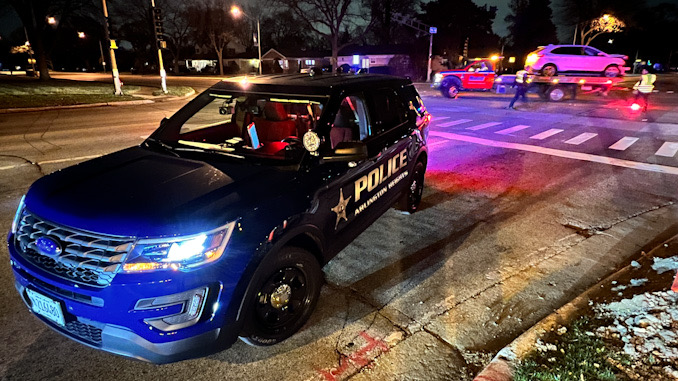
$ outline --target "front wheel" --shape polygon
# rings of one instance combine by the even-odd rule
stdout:
[[[456,99],[459,93],[459,86],[457,83],[451,82],[449,83],[445,83],[441,86],[440,91],[441,89],[441,93],[444,97],[449,98]]]
[[[421,202],[424,186],[424,180],[425,168],[423,163],[420,161],[415,164],[413,173],[410,178],[410,183],[401,197],[398,207],[403,213],[411,214],[417,211]]]
[[[240,338],[246,343],[255,346],[267,346],[276,344],[291,336],[301,328],[311,315],[317,302],[322,282],[321,270],[317,260],[312,254],[305,250],[297,247],[285,247],[274,257],[266,260],[259,267],[254,276],[254,292],[246,302],[247,313],[244,330]]]

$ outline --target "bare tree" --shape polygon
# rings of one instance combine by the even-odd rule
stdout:
[[[191,26],[188,8],[185,2],[180,0],[167,0],[162,3],[164,18],[165,34],[169,41],[168,48],[172,54],[174,71],[175,73],[179,73],[179,62],[181,58],[182,51],[186,48],[190,38],[192,29]]]
[[[331,63],[334,71],[337,66],[337,59],[339,50],[344,47],[353,42],[356,38],[361,36],[372,27],[374,21],[372,18],[364,29],[359,26],[362,22],[363,26],[366,21],[363,15],[359,14],[355,8],[359,8],[360,4],[352,0],[275,0],[275,2],[288,8],[312,30],[329,40],[331,46],[332,56]],[[342,35],[354,36],[352,38],[343,43],[339,43]]]
[[[220,76],[224,74],[223,69],[223,54],[228,44],[232,41],[236,40],[236,35],[234,31],[234,21],[228,12],[231,4],[224,0],[206,0],[201,3],[195,4],[189,8],[189,16],[191,25],[195,25],[199,32],[199,40],[208,41],[210,46],[213,48],[217,56]]]
[[[35,55],[41,80],[47,80],[51,79],[48,68],[48,63],[49,59],[48,55],[49,47],[45,37],[48,33],[53,32],[47,23],[47,16],[58,16],[63,23],[74,14],[92,12],[91,2],[87,0],[8,0],[8,2],[15,10],[22,22]]]

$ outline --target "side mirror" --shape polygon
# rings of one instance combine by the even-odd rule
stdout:
[[[160,122],[159,126],[161,127],[166,124],[166,123],[169,119],[166,117],[164,117]]]
[[[364,160],[368,158],[367,146],[362,141],[350,141],[348,142],[342,142],[338,143],[334,150],[327,155],[323,155],[322,160],[324,162],[347,162]]]

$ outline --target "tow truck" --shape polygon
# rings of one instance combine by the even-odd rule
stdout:
[[[511,86],[515,84],[515,75],[497,75],[495,71],[499,57],[494,56],[490,58],[471,61],[468,65],[460,69],[441,71],[434,76],[434,82],[431,87],[439,90],[444,97],[451,98],[456,98],[461,90],[481,90],[485,91],[494,90],[501,92],[505,91],[506,86]],[[557,102],[567,99],[568,93],[572,99],[576,98],[578,90],[587,91],[597,91],[601,94],[607,94],[611,88],[623,80],[623,77],[570,76],[551,76],[529,75],[527,80],[542,99]]]

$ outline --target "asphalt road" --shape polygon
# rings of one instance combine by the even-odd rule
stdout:
[[[254,348],[238,342],[229,350],[204,358],[159,367],[92,350],[53,333],[29,313],[15,291],[7,260],[0,268],[0,377],[10,380],[53,379],[149,380],[214,378],[234,380],[385,379],[468,380],[499,349],[531,325],[656,242],[678,233],[676,198],[678,174],[678,96],[664,92],[653,95],[653,106],[647,115],[628,114],[626,91],[618,90],[606,98],[586,94],[578,100],[551,105],[534,99],[527,105],[519,105],[520,111],[504,110],[511,96],[470,93],[452,101],[424,88],[424,100],[434,117],[429,141],[431,150],[422,209],[411,217],[390,210],[324,268],[326,281],[317,310],[301,333],[274,347]],[[140,143],[157,125],[160,119],[171,114],[186,101],[173,101],[146,105],[65,110],[0,115],[0,231],[8,231],[18,200],[35,178],[91,157]],[[0,258],[7,258],[7,248],[0,246]]]

